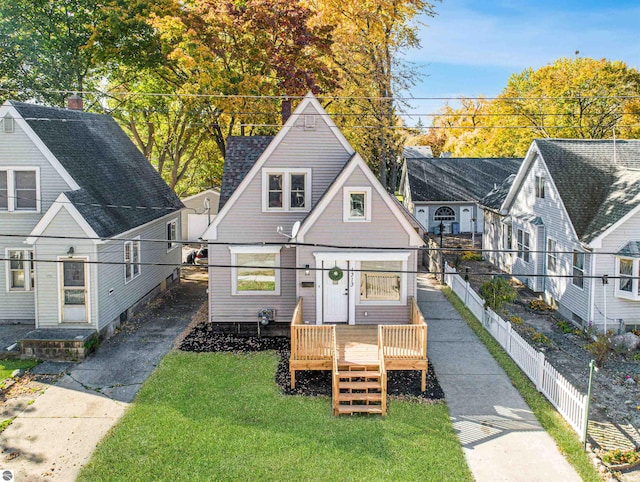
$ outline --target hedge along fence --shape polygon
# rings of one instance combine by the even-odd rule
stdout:
[[[482,324],[530,379],[578,434],[583,442],[586,426],[588,422],[586,414],[587,404],[587,397],[569,383],[545,358],[544,354],[538,351],[526,342],[512,327],[511,323],[504,320],[489,308],[485,308],[484,300],[457,273],[455,269],[445,264],[445,282],[464,303],[465,305]]]

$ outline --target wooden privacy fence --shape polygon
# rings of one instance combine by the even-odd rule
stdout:
[[[445,264],[445,282],[464,303],[474,315],[500,344],[516,363],[531,380],[579,435],[582,441],[586,430],[587,419],[586,415],[587,397],[574,387],[546,360],[544,354],[539,352],[525,341],[512,327],[511,323],[504,320],[490,309],[484,309],[484,300],[456,273],[454,269]]]
[[[290,362],[291,382],[292,388],[295,388],[295,374],[296,370],[332,370],[335,358],[335,348],[336,344],[335,337],[335,327],[332,325],[326,325],[320,326],[303,324],[303,320],[302,297],[300,297],[297,304],[292,318],[291,329],[291,349]]]

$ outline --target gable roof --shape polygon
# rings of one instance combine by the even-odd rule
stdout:
[[[381,197],[383,201],[398,220],[409,236],[411,245],[414,246],[420,246],[424,245],[424,241],[416,231],[409,217],[404,214],[404,208],[391,194],[387,192],[359,154],[355,153],[349,160],[335,179],[303,221],[296,237],[296,241],[300,242],[304,242],[304,236],[313,225],[320,217],[329,204],[336,196],[341,195],[341,189],[358,166],[367,178],[370,184],[378,193]]]
[[[481,201],[481,204],[485,207],[495,211],[499,211],[507,196],[512,185],[516,178],[516,174],[511,174],[500,184],[495,186]]]
[[[406,158],[406,171],[411,192],[411,198],[414,203],[419,202],[470,201],[477,202],[484,198],[496,185],[503,182],[508,176],[517,172],[523,160],[519,158],[422,158],[418,159]]]
[[[218,209],[221,209],[253,166],[275,136],[231,136],[227,138],[223,175]]]
[[[307,107],[312,106],[325,122],[336,139],[344,148],[349,154],[353,154],[354,150],[341,132],[313,94],[310,91],[299,104],[275,137],[271,140],[255,162],[249,169],[245,176],[240,181],[221,207],[217,216],[202,235],[202,239],[209,240],[213,240],[217,239],[217,230],[218,226],[227,215],[233,202],[240,197],[253,178],[258,174],[261,168],[267,160],[285,138],[290,130],[294,128],[300,117],[304,112]]]
[[[404,159],[415,158],[433,158],[433,154],[432,150],[430,146],[405,146],[403,149],[403,155],[402,155]]]
[[[610,228],[619,220],[640,206],[640,140],[615,140],[615,162],[614,159],[614,140],[536,139],[533,144],[543,160],[562,201],[578,238],[588,244]]]
[[[108,238],[152,221],[182,208],[182,203],[120,127],[110,116],[36,105],[13,101],[8,101],[31,129],[71,177],[79,189],[66,192],[65,196],[91,228],[98,236]]]

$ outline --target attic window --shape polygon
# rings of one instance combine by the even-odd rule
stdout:
[[[15,123],[14,118],[10,116],[12,115],[6,114],[3,120],[3,124],[4,132],[7,133],[13,133],[15,129]]]
[[[314,115],[306,115],[304,116],[305,124],[305,129],[307,130],[311,130],[315,129],[316,125],[316,116]]]
[[[536,176],[535,179],[535,197],[541,199],[545,198],[545,177],[543,176]]]
[[[369,222],[371,219],[371,187],[345,187],[343,193],[343,222]]]

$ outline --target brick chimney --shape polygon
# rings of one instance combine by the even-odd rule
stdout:
[[[83,111],[83,99],[79,95],[75,94],[71,96],[70,96],[67,101],[68,102],[67,106],[69,110],[72,110]]]

